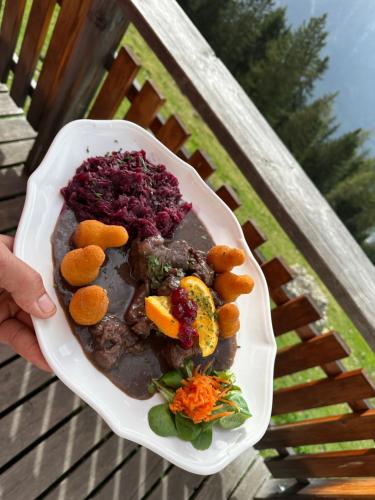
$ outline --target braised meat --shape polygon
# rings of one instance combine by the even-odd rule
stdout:
[[[138,336],[131,332],[127,325],[114,316],[110,315],[106,315],[99,323],[89,328],[93,342],[93,351],[92,355],[98,366],[104,370],[110,369],[116,364],[123,352],[139,352],[142,348]]]
[[[182,367],[185,360],[197,355],[201,352],[198,345],[194,345],[193,347],[186,349],[182,347],[179,343],[175,342],[171,342],[166,345],[162,351],[162,354],[168,366],[175,369]]]

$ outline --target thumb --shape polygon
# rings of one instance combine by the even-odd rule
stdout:
[[[11,294],[14,300],[20,308],[28,313],[40,318],[46,318],[54,314],[56,308],[52,301],[46,293],[41,276],[29,266],[12,254],[8,247],[4,243],[0,242],[0,288],[3,288]]]

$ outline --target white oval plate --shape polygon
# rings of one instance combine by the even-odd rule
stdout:
[[[252,416],[242,427],[229,431],[215,429],[212,446],[206,451],[197,451],[191,445],[176,438],[162,438],[153,433],[148,425],[147,415],[149,408],[161,401],[159,394],[146,401],[132,399],[122,392],[89,362],[71,331],[62,308],[58,306],[57,313],[47,321],[32,318],[41,348],[49,364],[59,378],[73,391],[99,413],[116,434],[145,446],[185,470],[199,474],[212,474],[218,472],[245,450],[259,441],[266,429],[271,416],[273,370],[276,348],[271,322],[269,298],[266,282],[260,268],[248,248],[238,221],[232,212],[202,180],[193,168],[172,153],[149,133],[135,124],[121,120],[105,121],[76,120],[63,127],[54,140],[41,164],[28,180],[26,200],[16,237],[15,254],[42,274],[47,291],[58,305],[59,304],[53,285],[53,269],[51,243],[51,236],[63,204],[60,188],[66,185],[78,166],[89,156],[101,155],[114,150],[145,150],[149,159],[155,163],[163,163],[178,178],[184,199],[192,202],[195,210],[213,236],[216,242],[243,248],[247,256],[246,263],[238,269],[238,273],[248,273],[255,279],[255,287],[250,295],[241,297],[238,301],[241,317],[241,330],[238,337],[239,346],[233,367],[236,378],[248,403]]]

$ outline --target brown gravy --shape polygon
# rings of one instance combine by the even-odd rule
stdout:
[[[115,367],[103,372],[112,382],[128,395],[137,399],[146,399],[150,397],[147,388],[152,378],[157,378],[170,369],[161,354],[161,349],[170,341],[165,336],[154,334],[143,341],[143,351],[139,353],[124,353]],[[93,361],[92,356],[93,348],[91,335],[88,327],[80,326],[74,323],[71,319],[68,312],[68,305],[76,288],[69,285],[62,277],[59,270],[61,261],[65,254],[74,248],[71,242],[71,237],[77,224],[75,216],[71,209],[64,207],[57,222],[52,239],[54,266],[54,282],[59,299],[65,311],[73,332],[79,341],[87,357],[98,368]],[[93,283],[99,285],[107,290],[109,301],[109,308],[108,312],[122,320],[132,298],[137,285],[130,276],[127,258],[127,247],[119,249],[107,249],[106,254],[106,259],[98,277]],[[174,235],[174,240],[185,240],[196,249],[207,251],[214,245],[213,239],[196,214],[191,210],[178,227]],[[229,368],[232,363],[233,353],[236,348],[235,336],[230,339],[219,340],[219,344],[214,354],[207,358],[195,359],[197,363],[205,363],[213,359],[215,368],[222,369]]]

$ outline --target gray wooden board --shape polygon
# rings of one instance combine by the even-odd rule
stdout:
[[[146,448],[141,447],[105,484],[97,493],[94,498],[97,500],[106,500],[114,498],[130,500],[137,500],[145,495],[156,482],[165,472],[170,465],[168,462]]]
[[[24,139],[30,139],[35,138],[36,134],[34,130],[24,117],[14,118],[4,119],[0,120],[0,142],[7,142],[19,140]]]
[[[2,169],[0,169],[0,199],[2,198],[9,197],[25,193],[26,189],[27,180],[26,176],[22,175],[23,166],[19,166],[17,167],[13,167]]]
[[[23,163],[25,162],[32,147],[34,140],[23,140],[19,141],[0,144],[0,167],[5,167]]]
[[[196,500],[216,500],[228,498],[246,472],[251,469],[254,462],[257,456],[257,453],[252,447],[243,453],[219,473],[212,475],[205,480],[196,497]]]
[[[259,455],[254,462],[245,474],[236,488],[233,492],[230,497],[231,500],[246,500],[254,498],[256,494],[265,482],[270,476],[270,474],[261,457]]]
[[[49,380],[52,375],[38,369],[29,363],[25,362],[22,358],[18,358],[0,369],[0,412],[2,412],[14,404],[19,400],[25,397],[29,393]]]
[[[9,230],[17,226],[19,221],[20,216],[23,208],[25,197],[24,195],[4,201],[0,201],[0,232],[4,232]]]
[[[51,500],[60,498],[73,499],[84,498],[92,492],[94,488],[103,481],[120,462],[126,458],[137,446],[136,444],[113,435],[105,442],[75,469],[55,488],[45,497]],[[123,496],[122,498],[130,498]]]
[[[0,84],[0,92],[7,92],[8,90],[7,86],[5,84],[1,83]]]
[[[7,93],[1,91],[0,96],[0,117],[10,116],[15,115],[22,114],[23,110],[17,106]]]
[[[296,161],[240,86],[175,1],[171,0],[120,0],[129,18],[135,25],[202,116],[274,215],[313,267],[371,345],[375,348],[375,316],[373,312],[373,298],[375,294],[375,268]]]
[[[47,432],[72,412],[82,406],[82,402],[63,384],[59,381],[55,381],[33,397],[29,399],[21,405],[17,407],[0,420],[0,468],[11,459]]]
[[[2,363],[8,360],[16,355],[16,354],[11,348],[4,344],[1,344],[0,342],[0,363]]]
[[[276,479],[273,478],[266,480],[262,487],[258,491],[255,497],[258,500],[262,499],[274,498],[278,495],[282,493],[286,490],[294,487],[297,485],[297,481],[294,479]],[[284,498],[289,498],[285,496]]]
[[[81,412],[72,418],[63,426],[47,439],[43,441],[4,472],[1,477],[0,498],[6,499],[29,500],[38,496],[63,474],[67,471],[107,434],[109,430],[105,423],[94,411],[87,407]]]

